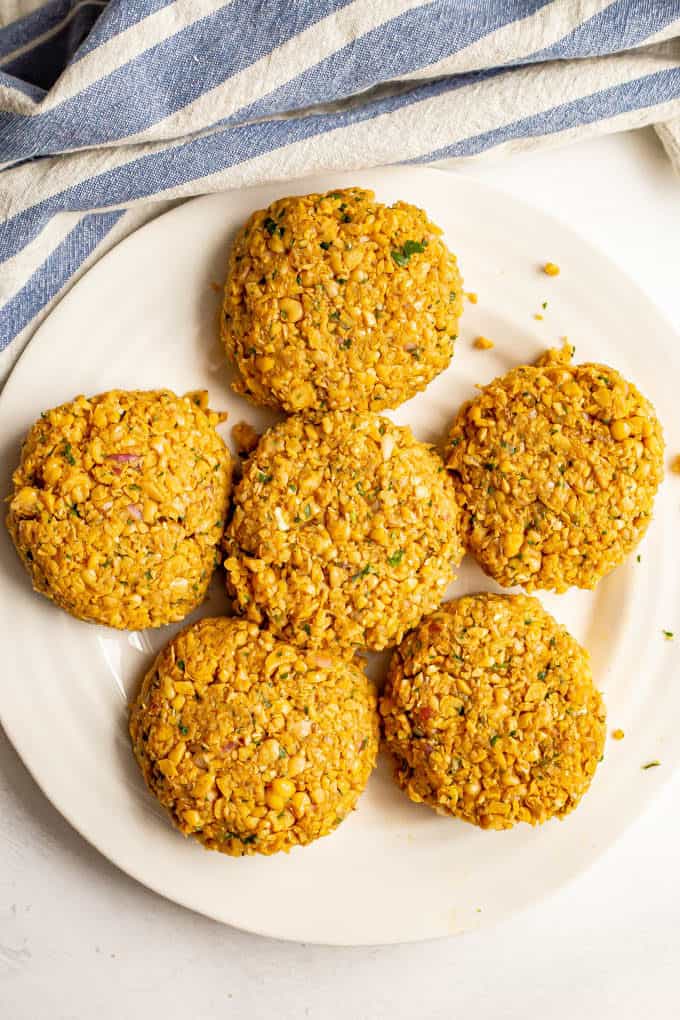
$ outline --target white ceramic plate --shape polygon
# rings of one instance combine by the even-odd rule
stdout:
[[[364,944],[417,940],[459,932],[495,921],[552,891],[590,864],[635,818],[680,758],[678,656],[680,646],[679,483],[671,477],[662,487],[650,531],[640,550],[595,591],[543,597],[543,602],[590,650],[597,680],[606,693],[610,728],[623,727],[626,740],[608,743],[604,761],[582,806],[564,821],[498,833],[483,832],[410,803],[393,785],[383,760],[354,813],[331,838],[274,858],[229,859],[184,839],[172,828],[145,789],[130,752],[126,729],[126,704],[155,652],[177,628],[124,634],[76,621],[33,592],[3,528],[0,541],[2,612],[0,714],[7,732],[45,794],[81,833],[121,868],[157,892],[223,922],[270,936],[321,943]],[[440,442],[458,405],[481,383],[529,358],[568,333],[578,360],[602,360],[632,377],[658,407],[670,451],[680,451],[677,390],[680,367],[672,330],[628,278],[564,225],[470,180],[430,170],[404,168],[332,176],[196,200],[147,225],[121,244],[88,273],[46,321],[21,359],[0,400],[0,480],[6,492],[22,436],[41,411],[80,394],[115,388],[210,389],[211,404],[260,427],[274,419],[231,394],[225,359],[216,338],[217,293],[231,236],[249,213],[285,193],[315,191],[356,184],[372,187],[384,202],[402,198],[426,207],[458,255],[468,288],[479,292],[479,304],[467,306],[451,368],[392,416],[424,439]],[[451,595],[494,587],[467,557]],[[227,607],[217,578],[199,615],[216,614]],[[493,352],[479,352],[470,342],[480,332],[495,339]],[[546,258],[561,264],[563,274],[552,280],[538,270]],[[664,640],[662,629],[677,632],[676,642]],[[662,766],[644,771],[642,765],[657,758]],[[532,318],[548,300],[543,322]]]

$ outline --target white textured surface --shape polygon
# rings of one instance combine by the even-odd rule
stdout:
[[[680,943],[677,933],[680,898],[676,878],[680,825],[673,801],[680,789],[677,779],[629,834],[585,877],[552,900],[493,931],[425,945],[385,949],[331,950],[280,944],[238,934],[165,903],[121,875],[81,841],[43,800],[8,747],[0,748],[2,830],[0,852],[0,1012],[9,1020],[157,1015],[206,1017],[234,1015],[292,1017],[447,1017],[460,1010],[479,1019],[528,1016],[620,1018],[671,1015],[675,1004],[674,967]],[[677,322],[680,218],[680,193],[650,131],[519,159],[475,172],[569,220],[633,274],[667,314]]]

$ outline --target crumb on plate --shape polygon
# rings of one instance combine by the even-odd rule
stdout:
[[[248,422],[242,421],[233,426],[231,430],[232,437],[237,449],[239,456],[246,457],[253,451],[259,442],[260,435]]]

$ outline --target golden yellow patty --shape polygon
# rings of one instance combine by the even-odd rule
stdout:
[[[214,429],[221,416],[208,410],[206,392],[179,397],[168,391],[115,391],[89,398],[81,397],[44,413],[28,433],[13,480],[7,526],[36,589],[78,618],[124,629],[150,628],[183,619],[204,597],[215,564],[215,549],[224,527],[232,465],[225,445]]]
[[[409,432],[376,415],[333,412],[314,424],[295,416],[267,431],[245,466],[243,479],[236,488],[234,515],[225,535],[227,583],[240,611],[256,623],[265,623],[288,640],[311,647],[354,646],[378,650],[396,642],[428,612],[438,606],[462,556],[454,489],[439,457]]]
[[[134,752],[148,786],[183,833],[193,835],[207,847],[235,856],[258,853],[269,854],[328,835],[353,809],[375,764],[378,742],[378,718],[374,689],[362,672],[353,665],[314,651],[302,652],[245,621],[217,618],[205,619],[181,632],[156,658],[131,709],[130,728]]]
[[[395,780],[411,799],[484,828],[505,829],[520,821],[536,824],[572,811],[588,788],[603,751],[605,735],[605,714],[601,696],[593,685],[588,654],[535,600],[528,596],[487,594],[465,597],[443,606],[409,635],[392,657],[386,689],[381,704],[386,744],[395,759]]]
[[[519,366],[485,387],[477,398],[462,407],[450,432],[447,461],[462,509],[464,542],[486,572],[502,585],[563,591],[572,586],[591,589],[637,545],[649,524],[655,492],[663,476],[663,441],[661,428],[650,403],[614,369],[598,364],[570,365],[571,349],[547,352],[534,366]]]
[[[462,307],[462,282],[456,260],[441,239],[441,230],[429,221],[423,211],[401,201],[390,207],[374,202],[374,192],[353,188],[341,191],[284,198],[253,214],[236,239],[229,260],[222,315],[222,339],[241,376],[234,388],[257,403],[308,414],[331,409],[377,410],[396,406],[419,391],[450,362]]]

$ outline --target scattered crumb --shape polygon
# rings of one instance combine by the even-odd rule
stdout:
[[[465,295],[468,301],[472,304],[478,304],[478,294],[475,292],[467,292]]]
[[[543,268],[543,272],[547,275],[552,277],[556,276],[560,274],[560,267],[556,264],[549,261],[544,264]]]
[[[672,631],[663,629],[662,632],[663,635],[666,640],[672,640],[674,636],[674,634]]]
[[[670,464],[670,471],[676,474],[680,474],[680,453],[679,455],[674,456]]]
[[[536,320],[542,321],[544,319],[543,315],[539,313],[535,313],[532,317]]]
[[[641,766],[642,769],[645,770],[655,767],[661,766],[661,762],[657,760],[653,760]]]
[[[223,289],[222,285],[215,281],[211,281],[210,286],[212,290],[216,293],[221,294]]]
[[[625,735],[623,730],[621,728],[617,728],[612,731],[612,738],[618,741],[623,740]]]
[[[483,336],[478,336],[474,341],[473,346],[477,349],[484,350],[488,350],[494,348],[494,342],[488,338]]]
[[[236,424],[232,427],[231,434],[240,457],[247,457],[258,444],[260,436],[252,426],[243,421]]]

